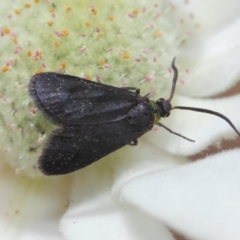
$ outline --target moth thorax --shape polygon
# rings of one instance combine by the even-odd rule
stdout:
[[[131,125],[137,125],[147,129],[151,126],[152,126],[154,121],[153,118],[153,113],[151,105],[150,106],[149,102],[145,102],[138,104],[138,105],[129,111],[127,119]]]

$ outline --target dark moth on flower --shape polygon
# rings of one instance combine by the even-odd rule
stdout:
[[[34,101],[37,106],[51,122],[59,126],[59,128],[53,132],[46,143],[38,162],[40,170],[47,175],[57,175],[70,173],[79,169],[85,167],[112,152],[122,147],[127,144],[133,145],[137,145],[137,139],[145,133],[153,128],[154,124],[163,127],[170,132],[188,140],[193,141],[171,130],[159,122],[162,117],[168,117],[172,109],[181,109],[209,113],[220,117],[227,121],[240,137],[240,134],[230,120],[225,116],[221,114],[210,110],[197,108],[178,106],[172,107],[171,102],[174,94],[178,73],[173,60],[172,65],[174,72],[173,82],[170,97],[166,100],[161,98],[156,101],[149,100],[149,95],[141,96],[139,89],[129,87],[125,88],[119,88],[87,80],[79,77],[51,72],[41,73],[34,75],[31,79],[29,86],[29,92]]]

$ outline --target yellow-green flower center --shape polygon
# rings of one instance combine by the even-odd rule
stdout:
[[[54,3],[38,0],[29,1],[17,0],[19,1],[4,2],[4,7],[0,9],[1,16],[0,33],[1,37],[0,58],[1,70],[0,74],[1,120],[0,125],[1,137],[0,144],[2,153],[7,161],[15,167],[18,172],[23,172],[33,176],[37,175],[37,161],[46,140],[54,126],[48,122],[33,104],[28,94],[27,87],[31,76],[37,72],[48,71],[54,71],[79,76],[91,80],[120,87],[129,86],[140,88],[143,94],[150,93],[154,98],[167,97],[171,83],[171,76],[170,65],[173,58],[178,53],[187,37],[186,28],[176,16],[174,7],[167,1],[159,1],[155,4],[148,1],[137,2],[133,1],[90,1],[78,0],[67,2],[63,0],[59,0]]]

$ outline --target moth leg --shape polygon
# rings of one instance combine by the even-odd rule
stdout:
[[[135,91],[135,92],[138,96],[140,93],[140,89],[132,87],[122,87],[120,88],[125,89],[131,91]]]
[[[149,93],[145,95],[144,94],[143,98],[149,98],[150,97],[150,93]]]
[[[137,146],[138,145],[138,141],[139,140],[136,139],[132,140],[132,142],[128,143],[128,145],[133,146]]]

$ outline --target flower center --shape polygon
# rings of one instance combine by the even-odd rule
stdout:
[[[170,67],[171,62],[181,49],[189,34],[187,33],[188,25],[178,18],[176,9],[167,1],[163,0],[153,4],[148,1],[137,3],[133,1],[115,1],[111,3],[104,0],[91,4],[87,1],[74,0],[70,5],[63,0],[56,1],[53,5],[50,1],[40,1],[36,0],[31,3],[20,0],[13,5],[9,2],[4,2],[4,8],[1,8],[1,25],[0,29],[1,41],[1,83],[0,87],[1,93],[1,147],[8,160],[17,170],[31,175],[35,175],[37,160],[42,150],[45,140],[54,127],[48,122],[36,108],[31,101],[26,88],[32,75],[38,72],[51,71],[76,75],[94,81],[100,81],[105,84],[121,87],[127,86],[141,88],[141,94],[150,93],[153,98],[168,97],[171,86],[172,71]]]

